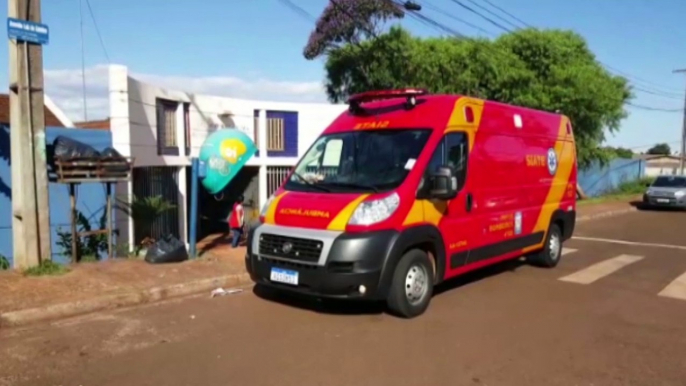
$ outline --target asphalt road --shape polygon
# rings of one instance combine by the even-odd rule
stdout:
[[[568,241],[566,254],[557,269],[545,270],[511,262],[456,281],[436,295],[425,316],[407,321],[383,314],[379,308],[296,302],[261,298],[251,292],[219,298],[195,297],[139,308],[98,314],[24,329],[0,331],[0,386],[9,385],[132,385],[242,385],[508,385],[622,385],[684,385],[686,376],[686,279],[678,279],[686,272],[686,213],[638,212],[579,225],[576,236],[593,239]]]

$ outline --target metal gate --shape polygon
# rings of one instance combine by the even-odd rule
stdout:
[[[180,237],[179,226],[179,191],[178,180],[179,168],[175,167],[141,167],[133,169],[133,194],[139,199],[150,197],[161,196],[167,201],[175,207],[164,213],[151,224],[150,229],[142,229],[142,224],[136,224],[134,220],[134,238],[137,246],[147,235],[156,240],[166,235],[172,235],[178,238]]]
[[[287,166],[267,166],[267,197],[271,196],[279,187],[285,180],[292,168],[293,167]]]

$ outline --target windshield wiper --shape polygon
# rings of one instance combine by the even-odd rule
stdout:
[[[375,193],[379,193],[379,191],[377,187],[373,185],[365,184],[361,183],[343,182],[323,182],[323,184],[335,186],[339,186],[357,188],[361,188],[371,190]]]
[[[303,182],[307,185],[325,192],[331,192],[331,190],[325,187],[318,183],[316,184],[308,180],[298,173],[294,171],[293,173],[292,171],[292,175],[294,175]]]

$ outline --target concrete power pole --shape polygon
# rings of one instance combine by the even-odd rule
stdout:
[[[13,253],[14,267],[19,268],[34,266],[51,258],[51,246],[45,132],[42,43],[35,44],[43,38],[47,41],[48,35],[47,28],[39,24],[41,20],[40,0],[9,0],[8,17],[18,20],[12,23],[8,22],[9,43],[11,144]]]
[[[680,166],[680,175],[684,175],[684,171],[686,158],[686,95],[685,97],[682,128],[681,143]],[[686,69],[681,69],[679,70],[675,70],[674,73],[686,73]]]

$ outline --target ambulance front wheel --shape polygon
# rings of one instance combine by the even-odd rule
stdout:
[[[534,265],[546,268],[555,268],[559,262],[562,255],[562,233],[560,228],[556,223],[551,224],[545,241],[544,248],[539,252],[529,256],[529,261]]]
[[[431,260],[425,251],[414,249],[407,252],[402,256],[395,269],[387,301],[388,308],[395,315],[406,318],[412,318],[423,314],[427,309],[433,294],[433,285],[434,281],[433,272],[433,266]]]

